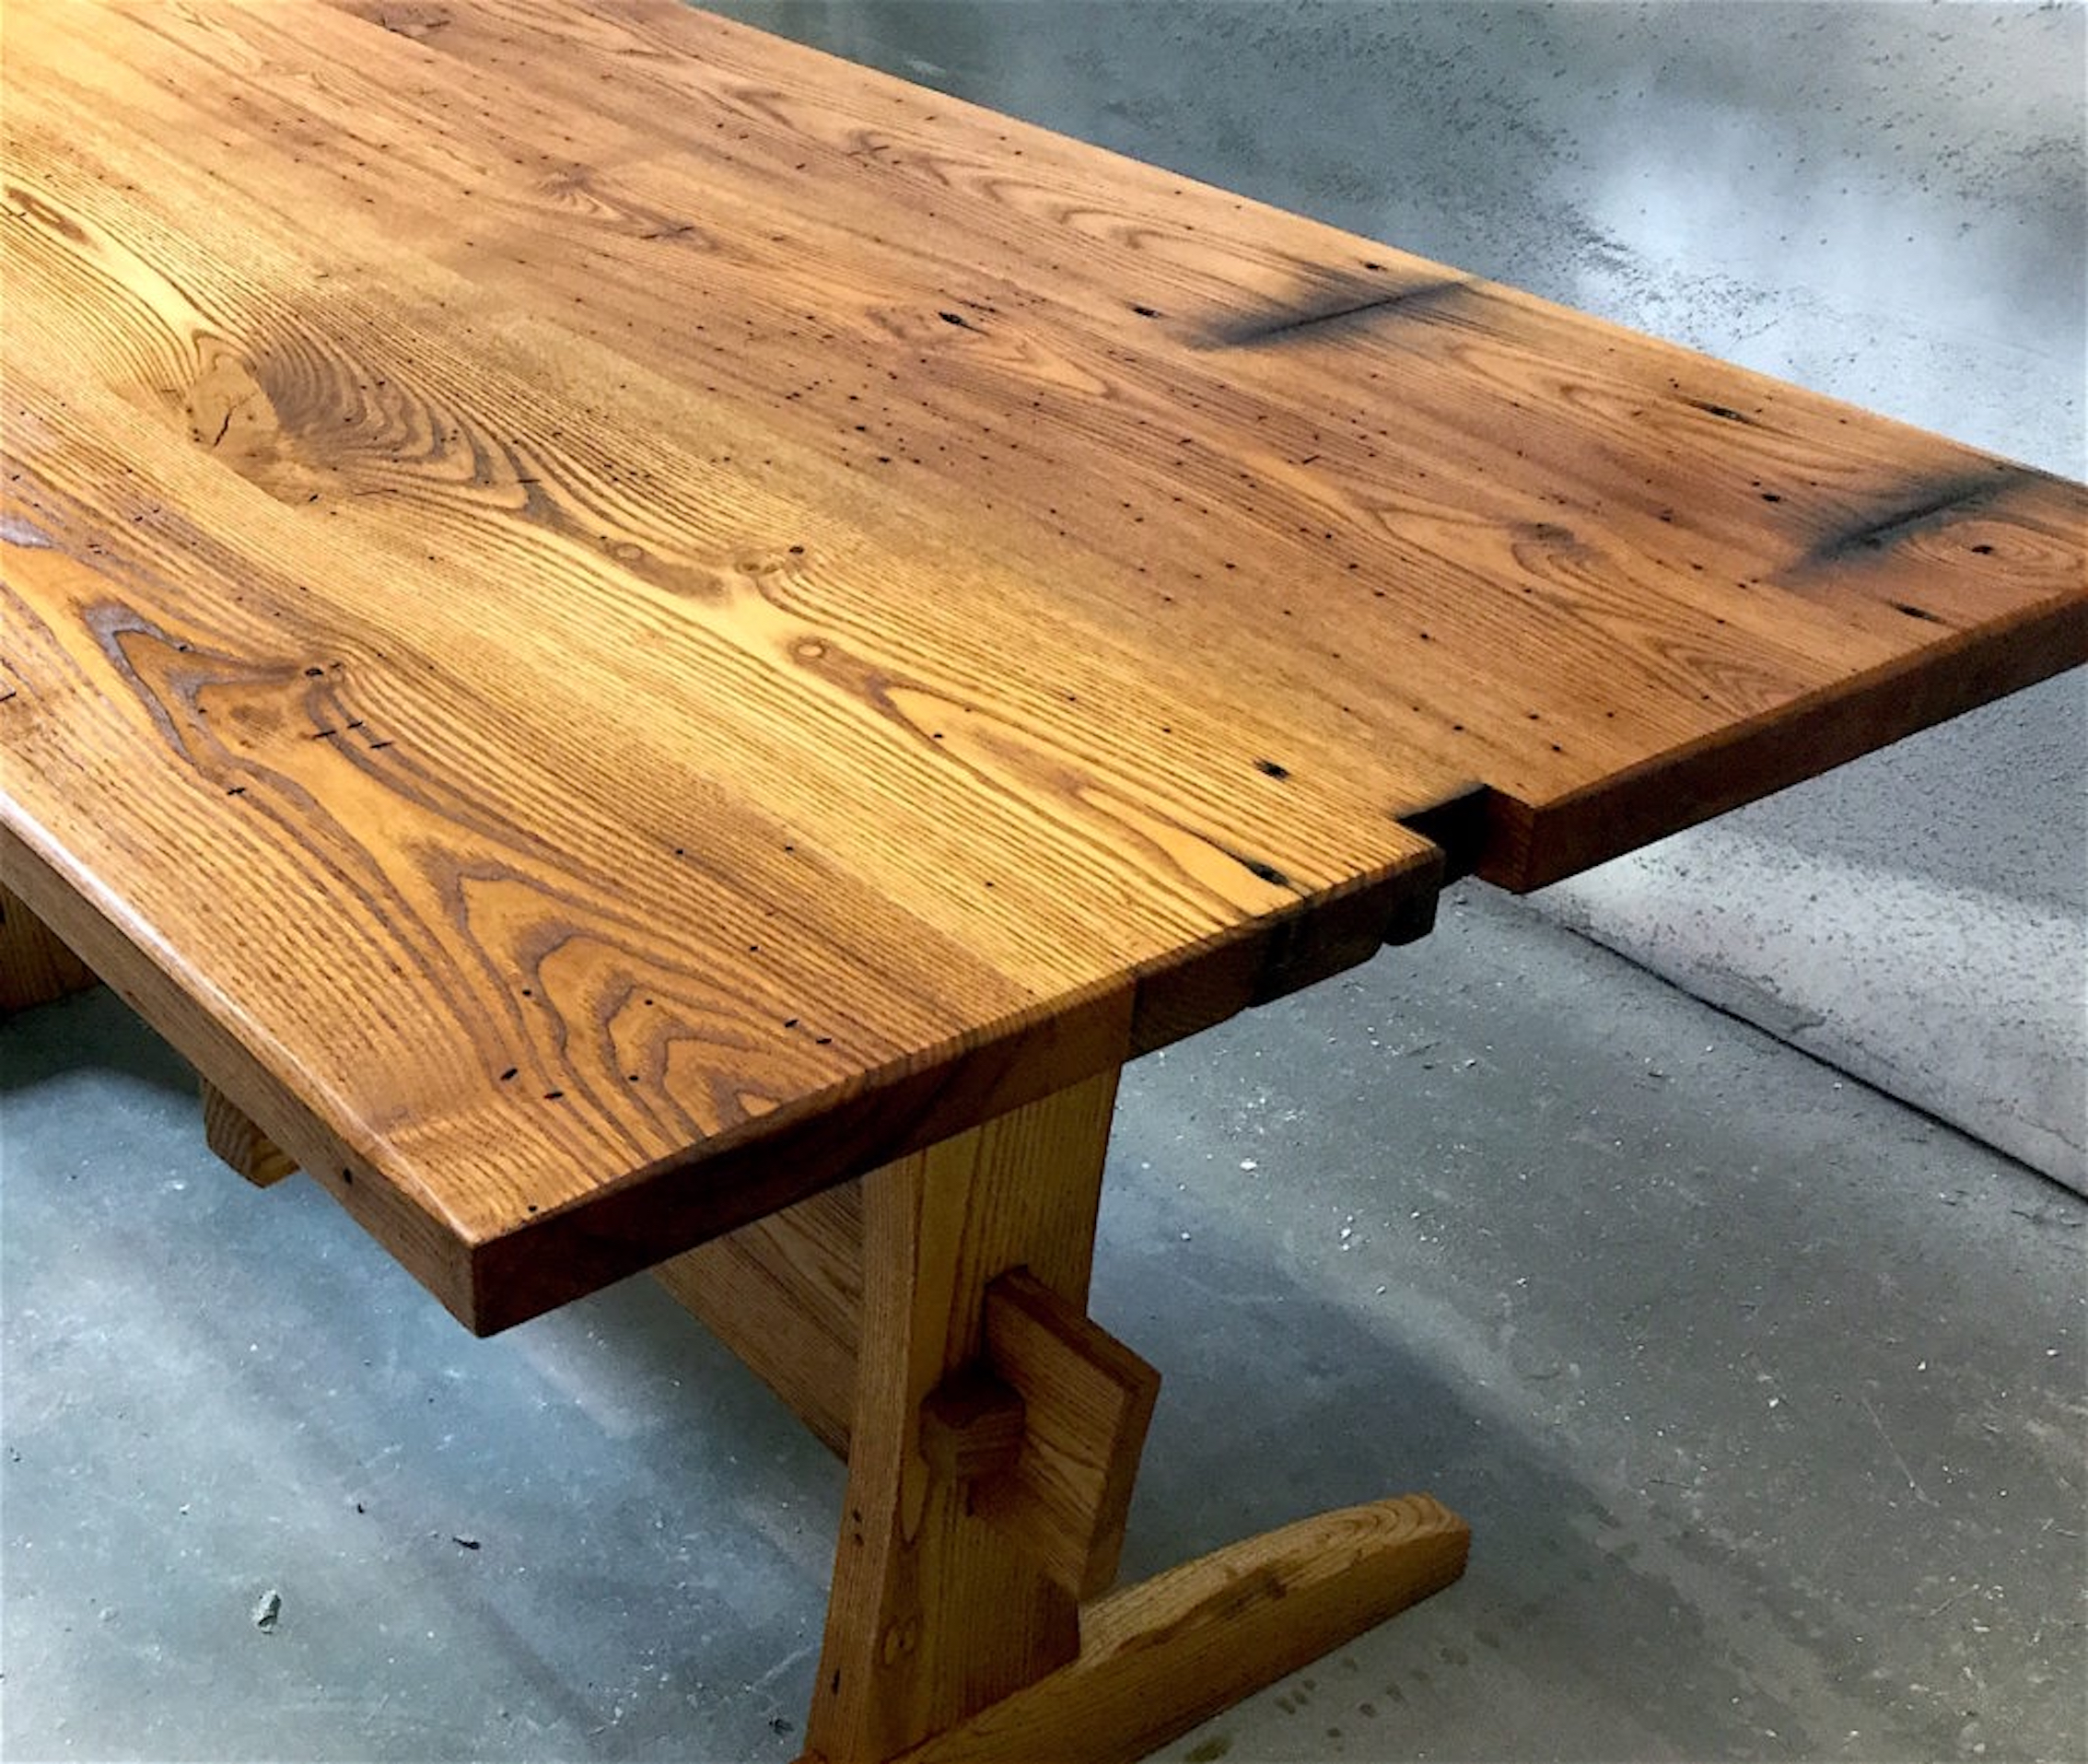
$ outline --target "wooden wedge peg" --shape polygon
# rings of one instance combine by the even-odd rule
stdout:
[[[1008,1473],[1015,1467],[1022,1453],[1027,1416],[1021,1396],[990,1373],[975,1371],[952,1374],[931,1394],[922,1409],[921,1453],[939,1477],[959,1482],[981,1480]]]
[[[1108,1588],[1115,1577],[1132,1488],[1161,1379],[1149,1364],[1027,1271],[1019,1269],[996,1279],[986,1291],[984,1314],[985,1368],[958,1373],[933,1393],[923,1412],[923,1454],[943,1473],[971,1479],[969,1509],[1011,1536],[1056,1583],[1083,1599]]]
[[[225,1162],[256,1186],[267,1187],[296,1173],[297,1163],[274,1145],[234,1103],[206,1080],[203,1080],[201,1089],[206,1145]]]

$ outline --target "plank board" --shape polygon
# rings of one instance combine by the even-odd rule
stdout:
[[[2088,649],[2082,488],[660,0],[457,5],[12,0],[6,26],[1,854],[15,889],[474,1328],[495,1329],[1364,956],[1428,923],[1443,853],[1511,887],[1541,883],[2071,664]]]

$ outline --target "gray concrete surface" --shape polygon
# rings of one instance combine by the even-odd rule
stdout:
[[[1475,1521],[1474,1566],[1460,1586],[1168,1749],[1175,1758],[2088,1758],[2087,1206],[2018,1163],[1709,1008],[1521,905],[1463,888],[1434,939],[1135,1068],[1113,1148],[1096,1309],[1167,1373],[1126,1555],[1132,1575],[1320,1505],[1422,1486]],[[793,1757],[812,1668],[840,1476],[793,1421],[649,1284],[634,1282],[488,1343],[472,1342],[307,1183],[255,1194],[203,1152],[187,1072],[104,993],[0,1025],[0,1758],[28,1759],[744,1759]],[[1460,7],[736,6],[869,60],[2038,461],[2079,470],[2080,225],[2078,7]],[[2079,680],[1735,818],[1557,908],[1839,1059],[1877,1034],[1929,1110],[2024,1104],[2064,1141],[2080,1076]],[[1802,985],[1837,962],[1849,1026]],[[1990,1052],[1970,1104],[1942,1092]]]
[[[2088,16],[2079,6],[1724,3],[1627,6],[1210,4],[865,4],[860,0],[739,0],[722,9],[900,74],[2057,472],[2088,474],[2082,400],[2088,297],[2088,172],[2082,111]],[[2088,687],[2081,673],[1903,744],[1890,755],[1553,890],[1545,909],[1672,978],[2082,1189],[2088,1184]]]
[[[1126,1555],[1131,1577],[1321,1506],[1424,1487],[1475,1523],[1473,1566],[1460,1585],[1165,1750],[1171,1758],[2077,1758],[2088,1755],[2083,1263],[2088,1203],[1493,894],[1459,889],[1435,938],[1132,1069],[1112,1151],[1095,1310],[1166,1373]],[[801,1737],[840,1489],[838,1466],[649,1282],[631,1283],[488,1342],[472,1341],[310,1184],[254,1192],[203,1151],[188,1071],[103,991],[0,1027],[0,1752],[9,1760],[789,1759]],[[271,1591],[282,1606],[269,1632],[251,1615]]]

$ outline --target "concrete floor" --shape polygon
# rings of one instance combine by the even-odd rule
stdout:
[[[1473,1568],[1457,1588],[1167,1749],[1172,1758],[2088,1758],[2087,1204],[1987,1147],[1698,1002],[1529,907],[1464,886],[1432,940],[1139,1065],[1126,1079],[1105,1209],[1096,1311],[1167,1373],[1125,1563],[1132,1576],[1321,1505],[1426,1487],[1475,1522]],[[473,1342],[309,1184],[254,1194],[204,1153],[188,1073],[106,993],[0,1025],[0,1755],[8,1759],[788,1759],[800,1741],[840,1487],[838,1466],[648,1282],[635,1282],[487,1343]],[[2079,8],[924,7],[735,7],[884,64],[2034,459],[2079,471],[2079,337],[2078,171],[2048,125],[2054,89],[2079,97]],[[1851,1021],[1949,1035],[1900,1069],[1928,1108],[2022,1017],[2053,1029],[2046,1053],[1981,1082],[2011,1107],[2044,1081],[2047,1125],[2079,1135],[2080,899],[2079,679],[1923,741],[1698,835],[1678,900],[1626,877],[1626,945],[1685,948],[1703,986],[1744,978],[1779,1029],[1828,1053],[1800,983],[1840,948]],[[1777,895],[1741,933],[1710,924],[1701,875],[1744,860]],[[1903,920],[1872,912],[1881,875],[1918,892]],[[2043,754],[2041,797],[1998,787]],[[2004,948],[1984,920],[2044,928]]]
[[[1133,1069],[1113,1146],[1095,1310],[1167,1374],[1126,1549],[1129,1577],[1317,1507],[1423,1487],[1474,1522],[1472,1570],[1457,1587],[1166,1750],[1171,1758],[2076,1758],[2087,1755],[2082,1256],[2088,1203],[1486,890],[1463,887],[1433,939]],[[253,1192],[203,1151],[188,1072],[109,994],[29,1012],[0,1030],[4,1671],[0,1749],[8,1759],[736,1759],[793,1757],[810,1688],[840,1486],[838,1466],[649,1282],[633,1282],[486,1343],[470,1339],[311,1185]],[[251,1618],[271,1590],[282,1600],[273,1633]]]

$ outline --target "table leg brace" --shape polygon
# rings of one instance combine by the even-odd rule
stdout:
[[[860,1182],[665,1266],[668,1286],[739,1345],[793,1338],[783,1326],[810,1318],[827,1345],[817,1376],[794,1382],[756,1365],[849,1461],[823,1649],[809,1725],[807,1764],[1126,1764],[1457,1579],[1466,1562],[1468,1527],[1428,1496],[1400,1497],[1312,1516],[1109,1593],[1158,1374],[1085,1316],[1102,1172],[1118,1074],[1111,1070],[874,1172]],[[292,1165],[222,1094],[204,1085],[211,1145],[251,1180],[275,1180]],[[845,1431],[834,1386],[846,1378],[854,1388]]]

